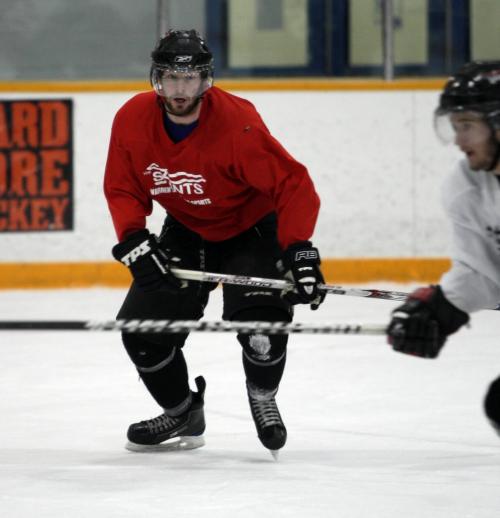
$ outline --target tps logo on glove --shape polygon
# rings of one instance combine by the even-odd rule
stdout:
[[[127,266],[129,266],[133,263],[140,257],[145,255],[152,251],[149,245],[149,240],[145,240],[136,247],[122,257],[121,257],[120,261]]]

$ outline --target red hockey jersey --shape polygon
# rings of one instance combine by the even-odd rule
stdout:
[[[278,217],[278,238],[283,248],[296,241],[308,240],[313,232],[319,208],[319,199],[306,168],[291,157],[269,132],[253,105],[247,101],[212,86],[204,95],[198,125],[187,138],[177,143],[172,142],[164,128],[161,102],[153,92],[138,94],[122,106],[115,116],[110,142],[104,182],[105,194],[118,238],[122,240],[130,233],[144,228],[154,200],[183,225],[210,241],[221,241],[232,237],[248,229],[266,214],[275,211]]]

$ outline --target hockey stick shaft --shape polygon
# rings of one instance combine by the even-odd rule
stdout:
[[[269,335],[280,334],[328,334],[381,335],[385,334],[386,326],[375,324],[327,324],[254,321],[243,322],[235,321],[204,321],[182,320],[112,320],[110,321],[0,321],[0,331],[118,331],[128,333],[171,333],[206,332],[232,332]]]
[[[193,270],[179,269],[172,268],[172,272],[181,279],[202,282],[209,282],[238,285],[251,287],[277,289],[282,290],[293,286],[291,282],[281,279],[274,279],[248,276],[227,274],[206,272]],[[375,289],[365,289],[347,288],[333,285],[323,284],[319,287],[329,294],[344,295],[351,296],[399,301],[405,300],[408,294],[404,292],[379,290]]]

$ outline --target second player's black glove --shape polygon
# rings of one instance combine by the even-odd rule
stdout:
[[[468,314],[459,309],[449,302],[444,295],[440,286],[428,286],[416,290],[410,294],[405,303],[394,310],[392,314],[392,319],[387,330],[388,340],[395,351],[426,358],[436,358],[449,335],[455,332],[469,321]]]
[[[144,229],[136,232],[130,235],[123,241],[114,246],[112,250],[113,257],[117,260],[121,262],[129,268],[138,287],[146,292],[159,291],[157,290],[176,291],[183,286],[183,282],[170,271],[170,259],[164,251],[159,247],[156,236],[152,235],[148,230]]]
[[[285,251],[283,256],[281,268],[286,278],[294,284],[293,288],[284,291],[282,297],[291,304],[310,304],[312,310],[316,310],[323,301],[326,294],[317,287],[325,282],[320,269],[320,258],[318,250],[312,246],[311,242],[307,241],[293,243]]]

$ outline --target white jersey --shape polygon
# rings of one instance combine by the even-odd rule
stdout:
[[[453,226],[452,268],[442,278],[440,284],[447,299],[460,309],[468,313],[481,309],[495,308],[500,302],[500,177],[485,171],[471,171],[466,160],[461,160],[453,173],[444,184],[442,193],[444,206]]]

